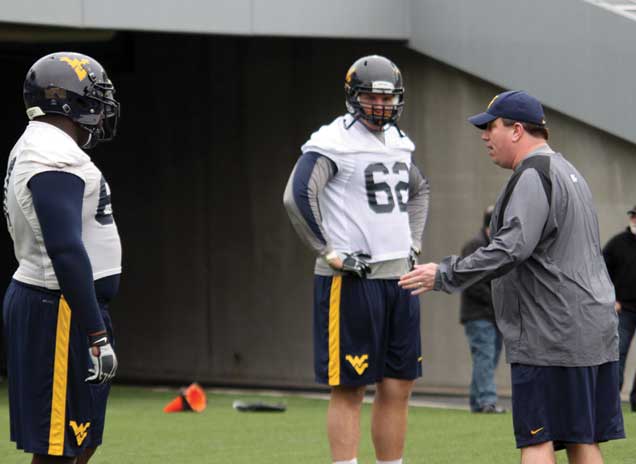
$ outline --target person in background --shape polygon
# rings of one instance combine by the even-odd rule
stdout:
[[[485,279],[466,288],[461,294],[460,321],[463,325],[470,349],[472,361],[472,373],[469,396],[470,408],[473,413],[502,413],[506,411],[497,405],[497,391],[494,377],[502,346],[502,337],[496,326],[489,279]],[[483,224],[478,234],[470,240],[462,247],[461,256],[468,256],[479,248],[488,245],[490,238],[490,221],[494,206],[489,206],[485,211],[483,217]]]
[[[632,339],[636,330],[636,205],[627,212],[628,218],[628,225],[624,231],[611,238],[603,249],[603,254],[608,271],[616,291],[616,299],[615,308],[619,318],[619,381],[621,391],[624,382],[625,363]],[[636,412],[636,374],[630,392],[630,404],[632,412]]]

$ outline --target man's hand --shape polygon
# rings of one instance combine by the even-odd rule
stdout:
[[[95,384],[102,384],[110,382],[115,375],[118,363],[115,353],[109,341],[106,333],[94,335],[89,335],[89,354],[93,367],[88,370],[90,375],[85,380],[85,382]]]
[[[433,289],[435,282],[435,276],[439,265],[435,263],[428,263],[421,265],[415,265],[413,270],[400,278],[398,285],[405,289],[412,290],[411,295],[418,295]]]
[[[353,274],[360,278],[365,278],[367,274],[371,271],[368,261],[371,257],[371,256],[360,251],[357,252],[344,254],[344,259],[342,259],[334,253],[326,256],[327,263],[334,269],[346,273]]]
[[[621,312],[622,306],[620,302],[616,301],[615,304],[615,310],[618,315]]]

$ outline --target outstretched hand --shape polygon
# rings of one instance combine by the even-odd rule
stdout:
[[[439,265],[435,263],[426,263],[428,264],[415,265],[412,271],[402,276],[397,284],[402,288],[412,290],[411,295],[418,295],[433,290],[435,282],[435,276]]]

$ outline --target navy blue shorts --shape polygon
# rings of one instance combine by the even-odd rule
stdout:
[[[333,386],[359,386],[377,383],[385,377],[413,380],[421,376],[421,351],[419,299],[397,285],[398,280],[364,279],[346,276],[314,276],[314,361],[316,381]]]
[[[5,295],[3,308],[5,341],[6,339],[10,414],[10,435],[17,448],[29,453],[71,457],[79,455],[87,447],[93,448],[101,444],[109,386],[95,386],[85,383],[90,363],[87,336],[79,330],[77,321],[65,300],[56,292],[12,281]],[[107,309],[103,306],[102,315],[112,340],[111,322]]]
[[[511,371],[513,419],[517,448],[553,441],[555,450],[562,449],[568,444],[592,444],[625,437],[618,382],[618,362],[610,362],[599,366],[583,367],[532,366],[520,364],[511,364]]]

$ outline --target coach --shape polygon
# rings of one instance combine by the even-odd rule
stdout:
[[[513,174],[497,200],[491,221],[491,243],[466,257],[448,256],[438,264],[431,263],[420,265],[400,279],[401,286],[419,294],[429,290],[458,291],[488,277],[494,277],[492,288],[496,322],[503,335],[507,358],[511,366],[513,421],[517,447],[521,449],[521,464],[556,462],[553,451],[566,448],[569,462],[594,464],[603,462],[598,442],[625,437],[618,385],[618,322],[614,307],[615,295],[601,253],[598,223],[590,190],[583,176],[559,153],[555,153],[547,143],[548,136],[543,109],[539,101],[522,91],[508,91],[494,97],[485,112],[469,118],[470,122],[483,131],[481,136],[493,161],[500,167],[513,170]]]

